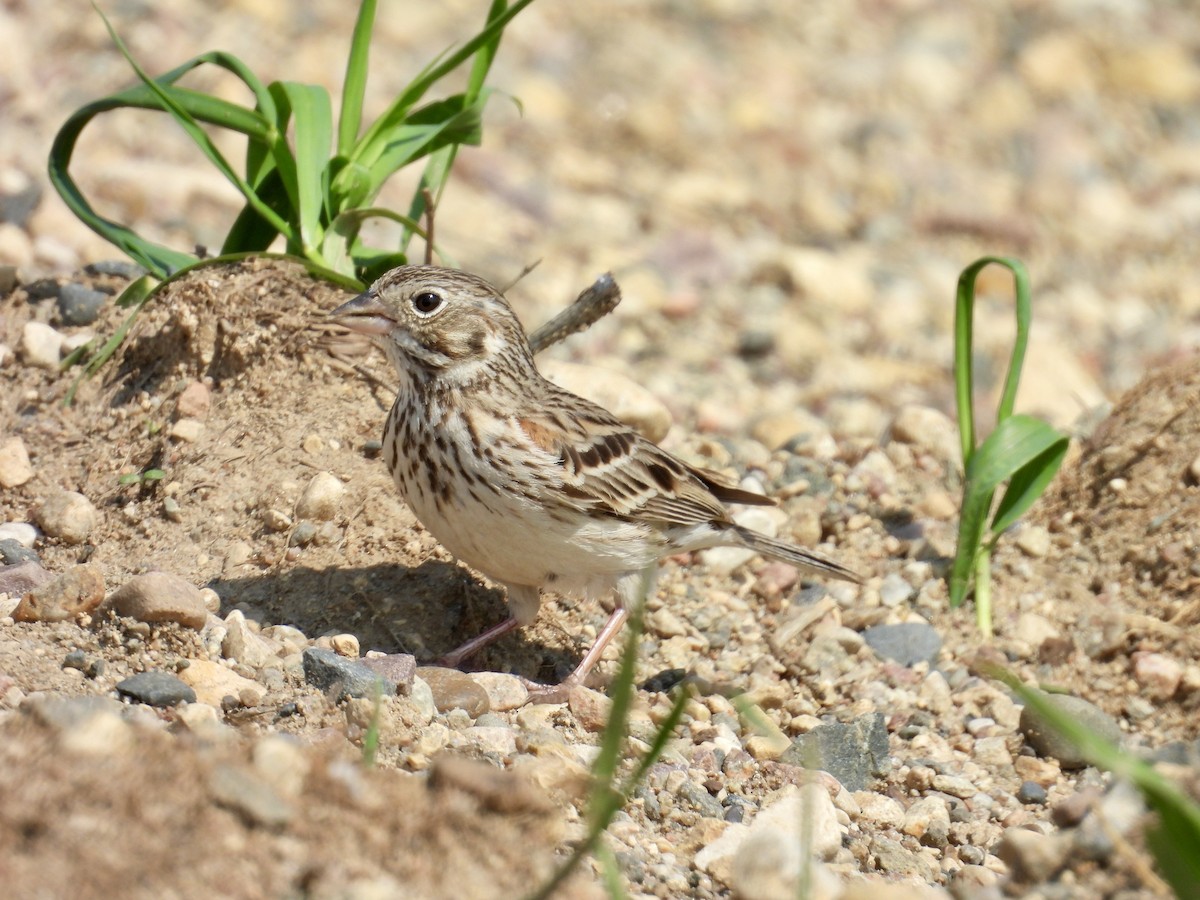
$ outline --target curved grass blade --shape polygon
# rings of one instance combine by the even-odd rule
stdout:
[[[115,302],[120,306],[131,310],[117,330],[89,359],[68,390],[64,399],[64,405],[70,406],[81,383],[95,374],[122,344],[139,312],[158,287],[165,283],[151,274],[146,274],[130,283]]]
[[[370,218],[381,218],[397,222],[406,228],[415,230],[424,237],[425,233],[419,223],[399,213],[380,207],[368,207],[347,210],[336,217],[326,233],[322,248],[322,255],[327,265],[338,271],[347,271],[354,267],[355,249],[359,259],[366,258],[369,251],[356,244],[363,223]],[[391,251],[379,251],[376,255],[387,254],[391,255]]]

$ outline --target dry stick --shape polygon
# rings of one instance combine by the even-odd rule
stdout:
[[[618,286],[610,273],[604,273],[591,286],[584,290],[570,306],[529,335],[529,344],[535,354],[575,333],[584,330],[609,313],[620,303],[621,295]]]
[[[425,243],[425,265],[433,265],[435,212],[435,200],[432,193],[428,187],[422,187],[422,195],[425,205],[426,228]]]

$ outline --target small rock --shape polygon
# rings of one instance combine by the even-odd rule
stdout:
[[[933,777],[932,786],[936,790],[954,797],[965,799],[973,797],[980,792],[978,788],[970,779],[959,776],[947,774],[938,774]]]
[[[1043,526],[1026,524],[1018,533],[1015,538],[1016,545],[1028,556],[1035,558],[1043,558],[1049,553],[1051,546],[1051,538],[1048,530]]]
[[[777,760],[791,747],[791,741],[782,733],[772,735],[760,734],[752,735],[744,740],[744,750],[753,758],[757,760]]]
[[[1071,847],[1070,839],[1061,833],[1045,835],[1038,832],[1017,827],[1009,827],[1004,833],[994,851],[995,855],[1009,866],[1014,880],[1019,883],[1032,884],[1041,884],[1052,878],[1066,863]]]
[[[334,652],[343,657],[354,660],[358,659],[360,655],[360,646],[358,638],[352,634],[338,634],[330,637],[330,645]]]
[[[179,503],[174,497],[168,496],[163,499],[162,508],[164,517],[171,522],[178,523],[183,520],[183,511]]]
[[[13,291],[20,282],[18,266],[9,264],[0,264],[0,297],[6,296]],[[0,256],[7,256],[0,247]]]
[[[957,468],[961,457],[961,444],[957,426],[949,417],[937,410],[923,406],[909,405],[901,409],[891,424],[891,435],[894,440],[913,445],[927,452],[939,461]]]
[[[614,371],[555,360],[540,360],[538,366],[543,376],[560,387],[584,397],[608,410],[620,420],[638,431],[649,440],[656,443],[664,438],[672,423],[672,417],[666,406],[648,390],[624,374]]]
[[[894,660],[910,668],[921,662],[926,662],[931,666],[935,664],[942,645],[941,637],[932,626],[922,621],[872,626],[862,632],[863,638],[876,654],[882,658]]]
[[[208,614],[204,598],[196,587],[178,576],[165,572],[150,572],[133,578],[108,597],[105,605],[115,610],[118,615],[129,617],[152,624],[172,622],[197,630],[203,628],[207,620]]]
[[[1026,780],[1022,782],[1015,795],[1020,803],[1030,805],[1043,805],[1047,802],[1048,796],[1046,789],[1035,782]]]
[[[465,729],[462,733],[463,738],[473,747],[482,753],[491,753],[503,757],[509,757],[516,753],[516,732],[510,726],[475,726]]]
[[[1026,705],[1022,710],[1018,727],[1032,748],[1041,756],[1056,759],[1062,769],[1074,769],[1086,767],[1089,763],[1074,744],[1064,738],[1050,722],[1042,718],[1032,706]],[[1043,698],[1068,718],[1074,719],[1113,743],[1121,739],[1121,730],[1116,720],[1090,702],[1075,696],[1059,694],[1042,694]]]
[[[225,619],[226,632],[221,644],[222,654],[225,658],[235,660],[254,669],[260,668],[275,655],[265,641],[250,628],[242,610],[232,610]]]
[[[844,827],[838,822],[837,812],[826,790],[819,784],[806,784],[796,792],[762,809],[747,829],[746,833],[735,852],[732,869],[732,887],[740,897],[795,897],[802,862],[810,858],[829,859],[841,848]]]
[[[21,544],[17,541],[12,539],[0,539],[0,563],[4,566],[13,566],[28,562],[41,564],[39,554],[34,550]]]
[[[879,588],[880,600],[885,607],[894,608],[906,602],[914,596],[915,590],[899,573],[891,572],[885,576]]]
[[[338,508],[345,493],[345,486],[341,481],[329,472],[318,472],[306,487],[296,504],[296,514],[299,518],[326,521],[331,519],[338,513]]]
[[[87,498],[79,493],[71,491],[58,491],[47,498],[37,512],[37,522],[47,535],[63,540],[66,544],[79,544],[85,541],[97,524],[98,518],[97,510]]]
[[[115,259],[117,260],[103,260],[85,265],[85,271],[93,275],[104,275],[118,277],[131,281],[147,274],[147,270],[141,266],[128,260]]]
[[[1043,616],[1030,612],[1025,612],[1019,616],[1012,631],[1012,637],[1027,644],[1036,651],[1047,641],[1060,637],[1060,632],[1050,621]]]
[[[312,543],[317,535],[317,528],[314,523],[307,521],[300,521],[296,526],[289,538],[288,542],[290,546],[299,547],[306,546]]]
[[[1139,685],[1152,697],[1158,700],[1166,700],[1175,694],[1183,677],[1183,667],[1178,661],[1164,654],[1152,652],[1138,652],[1133,655],[1134,676]]]
[[[236,697],[240,706],[257,707],[266,696],[267,689],[257,682],[240,675],[218,662],[201,659],[192,659],[188,666],[180,670],[179,678],[194,690],[193,699],[220,709],[226,697]]]
[[[32,548],[37,539],[38,531],[33,525],[25,522],[7,522],[0,525],[0,540],[14,540],[24,548]]]
[[[29,321],[24,325],[20,348],[23,358],[27,365],[56,371],[59,365],[63,336],[50,326],[38,321]]]
[[[146,671],[132,676],[123,680],[116,685],[117,692],[123,696],[154,707],[171,707],[183,702],[196,702],[196,692],[177,677],[161,671]]]
[[[26,448],[21,438],[15,436],[7,439],[0,443],[0,487],[11,488],[24,484],[32,478],[34,473]]]
[[[890,765],[888,754],[888,737],[884,715],[872,712],[847,723],[834,722],[823,724],[794,740],[791,747],[780,757],[780,761],[828,772],[850,791],[864,790],[872,778],[886,773]]]
[[[389,682],[396,684],[399,694],[409,694],[413,687],[416,668],[416,658],[410,654],[388,654],[379,656],[370,656],[359,661],[365,666]],[[430,700],[431,716],[433,711],[432,700]]]
[[[290,517],[282,511],[272,508],[262,511],[262,520],[264,525],[268,530],[278,533],[284,532],[291,528],[293,523]]]
[[[430,688],[437,711],[444,713],[454,709],[464,709],[473,719],[489,710],[487,693],[468,676],[458,670],[440,667],[429,666],[416,669],[416,676],[422,679]]]
[[[70,729],[64,730],[60,736],[60,745],[65,751],[92,757],[106,757],[131,751],[137,748],[137,739],[132,727],[117,713],[107,710],[97,710]]]
[[[58,312],[64,324],[70,326],[90,325],[98,318],[108,299],[107,294],[75,282],[70,282],[60,286],[58,290],[57,303]]]
[[[757,420],[751,430],[751,435],[770,450],[774,451],[789,445],[799,439],[810,441],[816,440],[820,441],[833,440],[827,425],[815,416],[801,409],[796,409],[779,413],[771,414]]]
[[[528,689],[521,679],[513,675],[503,673],[477,672],[470,675],[471,679],[483,689],[488,697],[490,710],[494,712],[502,712],[520,708],[526,703],[529,697]]]
[[[568,707],[580,725],[589,732],[596,733],[603,730],[611,714],[612,699],[602,693],[580,685],[572,689],[568,697]]]
[[[54,576],[46,570],[36,561],[28,561],[10,565],[0,568],[0,591],[14,597],[19,597],[51,581]]]
[[[256,741],[252,750],[253,765],[258,775],[267,781],[286,798],[294,799],[300,796],[311,765],[298,740],[291,735],[277,734],[268,734]]]
[[[55,622],[64,621],[94,610],[104,600],[104,583],[99,568],[93,565],[86,564],[72,567],[53,580],[27,593],[12,614],[15,621],[34,621]]]
[[[373,699],[378,696],[388,697],[396,694],[398,684],[383,677],[372,668],[360,661],[347,659],[330,650],[314,647],[305,648],[302,657],[306,682],[323,691],[337,690],[337,698],[348,697]]]
[[[916,837],[924,846],[946,847],[951,821],[948,804],[943,798],[936,796],[929,796],[916,801],[906,811],[902,828],[903,833]]]
[[[238,813],[250,825],[271,828],[280,828],[288,823],[294,815],[294,807],[269,784],[257,775],[227,764],[221,764],[213,769],[208,780],[209,793],[215,802]]]
[[[199,441],[205,431],[205,423],[196,419],[182,418],[172,424],[168,432],[169,436],[178,440],[188,443],[195,443]]]
[[[211,404],[211,396],[208,387],[202,382],[196,381],[188,384],[176,399],[176,415],[182,419],[193,419],[202,421],[207,418]]]

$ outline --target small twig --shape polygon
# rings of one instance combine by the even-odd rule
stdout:
[[[506,294],[517,284],[540,265],[543,260],[539,259],[526,265],[518,275],[503,287],[500,293]]]
[[[434,248],[434,234],[436,203],[434,196],[428,187],[423,187],[421,191],[425,206],[426,231],[425,240],[425,265],[432,265]]]
[[[591,286],[584,290],[570,306],[530,334],[529,341],[531,348],[535,354],[575,333],[584,330],[609,313],[620,303],[621,295],[618,286],[610,273],[604,273]]]

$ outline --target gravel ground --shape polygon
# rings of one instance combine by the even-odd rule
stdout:
[[[632,897],[791,897],[802,859],[814,860],[812,897],[1160,897],[1139,833],[1145,811],[1134,793],[1054,742],[980,666],[1004,660],[1022,679],[1063,689],[1069,709],[1193,786],[1197,759],[1200,425],[1200,275],[1200,25],[1187,9],[1167,4],[917,3],[619,5],[602,18],[582,5],[535,3],[507,35],[492,81],[524,104],[492,103],[483,148],[465,152],[439,215],[439,238],[461,266],[503,283],[542,261],[508,296],[529,327],[546,320],[601,271],[612,270],[626,298],[613,316],[544,355],[547,370],[605,392],[606,402],[679,455],[732,473],[782,500],[778,511],[747,510],[746,523],[819,548],[869,576],[864,587],[799,583],[792,570],[722,549],[668,561],[646,620],[631,744],[645,745],[684,673],[698,685],[678,734],[606,838]],[[194,275],[147,309],[120,359],[65,409],[61,354],[122,320],[110,301],[127,274],[91,267],[115,251],[74,221],[46,182],[43,162],[55,129],[75,107],[130,80],[99,21],[62,8],[2,7],[0,197],[0,599],[0,877],[21,896],[98,895],[135,884],[141,896],[515,896],[544,879],[580,835],[613,658],[565,705],[525,705],[520,678],[561,678],[594,636],[604,611],[554,598],[535,625],[473,659],[470,674],[417,667],[503,615],[502,597],[443,553],[399,501],[373,450],[390,399],[386,366],[361,348],[335,359],[318,319],[340,296],[285,265],[254,263]],[[1020,255],[1034,276],[1034,329],[1019,406],[1080,435],[1056,490],[996,556],[997,639],[982,643],[968,610],[948,610],[944,578],[960,486],[950,369],[953,289],[959,269],[983,253]],[[88,129],[75,174],[103,212],[173,246],[218,245],[235,197],[162,118],[127,113]],[[218,46],[248,60],[262,76],[337,84],[352,21],[338,5],[176,3],[152,9],[113,8],[114,23],[151,72]],[[436,51],[469,33],[486,4],[382,4],[368,101],[377,109]],[[1012,331],[1007,279],[989,274],[976,318],[980,400],[994,404]],[[376,713],[373,652],[413,655],[382,673],[394,687]],[[603,896],[591,864],[563,896]],[[358,766],[372,720],[382,736],[374,770]],[[236,97],[236,85],[203,71],[195,84]],[[163,480],[122,485],[121,476],[162,468]],[[405,206],[400,184],[382,200]]]

